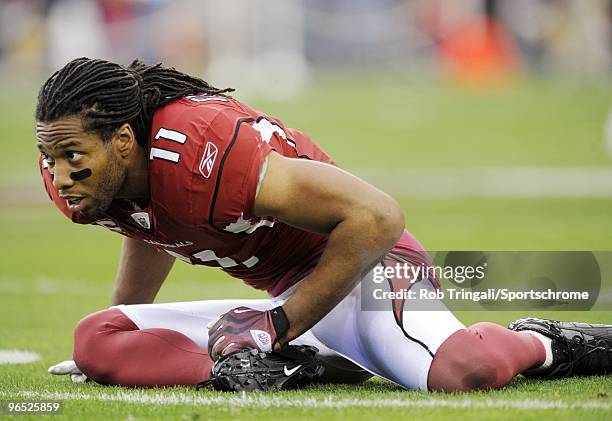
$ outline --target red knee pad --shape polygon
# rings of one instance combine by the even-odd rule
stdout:
[[[494,388],[500,388],[508,384],[514,376],[535,364],[545,356],[543,346],[537,344],[537,340],[530,335],[511,331],[494,323],[482,322],[456,332],[447,339],[440,347],[436,353],[429,372],[428,385],[431,390],[460,391],[480,390]]]
[[[89,315],[79,321],[74,331],[74,342],[73,359],[81,371],[90,378],[100,383],[106,383],[105,379],[108,375],[108,371],[109,355],[112,355],[112,350],[108,349],[111,345],[108,340],[111,334],[120,331],[130,331],[139,329],[123,312],[116,308],[110,308]]]

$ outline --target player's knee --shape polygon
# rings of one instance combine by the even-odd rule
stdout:
[[[428,381],[428,386],[431,391],[438,391],[453,392],[483,390],[494,388],[497,383],[497,369],[492,365],[484,361],[469,361],[463,356],[458,356],[444,355],[444,357],[435,357],[429,372]]]
[[[123,330],[115,321],[125,318],[129,321],[118,309],[107,309],[89,315],[79,321],[74,331],[74,343],[73,358],[79,369],[91,379],[102,383],[107,376],[113,352],[111,341],[111,332]]]
[[[485,390],[495,388],[498,381],[497,373],[497,369],[491,362],[481,361],[467,364],[463,362],[463,367],[461,367],[462,374],[460,378],[461,380],[461,390],[468,391]]]
[[[489,326],[478,324],[465,329],[458,330],[442,344],[436,353],[429,372],[428,383],[430,390],[443,391],[469,391],[490,389],[504,386],[509,380],[504,373],[505,363],[496,349],[488,344],[483,333]]]

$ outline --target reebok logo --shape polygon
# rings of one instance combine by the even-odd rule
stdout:
[[[218,149],[212,142],[207,142],[204,151],[202,158],[199,165],[199,170],[204,178],[210,178],[215,161],[218,154]]]

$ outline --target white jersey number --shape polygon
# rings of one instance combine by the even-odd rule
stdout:
[[[219,266],[223,268],[229,268],[237,266],[241,264],[248,268],[252,267],[260,261],[255,255],[244,261],[239,262],[229,257],[220,257],[212,250],[204,250],[193,254],[189,257],[183,255],[169,250],[164,250],[169,254],[187,263],[193,264],[191,258],[198,260],[204,263],[207,262],[216,261]]]
[[[178,163],[180,158],[180,153],[163,148],[151,147],[150,152],[150,160],[157,159],[161,159],[172,162]],[[177,131],[168,129],[162,127],[159,129],[154,138],[155,141],[159,140],[160,138],[183,144],[187,141],[187,135]]]

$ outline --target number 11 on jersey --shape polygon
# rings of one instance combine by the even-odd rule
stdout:
[[[157,159],[161,159],[172,162],[178,163],[180,158],[180,153],[163,148],[151,147],[150,152],[150,160]],[[164,139],[176,142],[180,144],[184,144],[187,140],[187,135],[180,132],[168,129],[162,127],[159,129],[154,138],[154,140]]]

